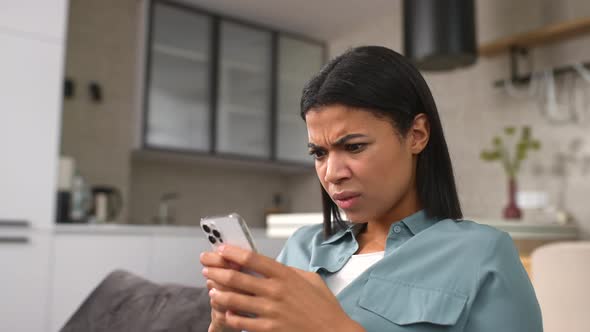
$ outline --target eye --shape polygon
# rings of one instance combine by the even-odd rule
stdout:
[[[345,146],[345,150],[349,152],[353,152],[354,153],[362,151],[366,146],[368,144],[364,143],[352,143],[350,144],[346,144]]]
[[[310,150],[309,151],[309,155],[313,156],[314,159],[318,160],[325,156],[326,154],[326,152],[322,150],[316,149],[312,149]]]

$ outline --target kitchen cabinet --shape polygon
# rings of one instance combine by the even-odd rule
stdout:
[[[211,250],[211,246],[204,237],[199,227],[123,225],[61,225],[56,226],[53,243],[52,260],[53,266],[50,270],[46,264],[44,274],[39,275],[46,280],[51,280],[50,291],[49,307],[50,323],[50,332],[57,332],[66,322],[98,284],[111,272],[117,269],[126,270],[157,283],[170,283],[196,287],[205,287],[205,280],[201,273],[202,268],[199,258],[201,252]],[[271,239],[266,237],[263,230],[251,229],[260,252],[270,257],[276,257],[284,244],[285,239]]]
[[[0,57],[0,90],[2,94],[0,101],[0,151],[2,151],[2,163],[0,163],[0,219],[21,219],[30,221],[34,226],[48,228],[52,225],[55,199],[61,95],[63,59],[63,44],[56,42],[47,41],[38,37],[16,33],[6,33],[0,27],[0,43],[2,50]],[[0,16],[4,16],[4,5],[0,5]]]
[[[64,39],[68,4],[68,0],[54,0],[50,1],[42,0],[3,0],[0,4],[0,33],[12,33],[21,37],[37,39],[41,41],[59,42],[60,44]],[[8,49],[3,46],[3,51]]]
[[[324,48],[317,44],[294,38],[284,35],[280,35],[278,43],[278,85],[277,98],[278,102],[277,129],[277,159],[284,161],[289,161],[307,164],[313,164],[313,160],[309,155],[307,145],[308,141],[306,125],[300,116],[300,102],[302,90],[309,79],[319,71],[324,61]]]
[[[117,269],[123,269],[142,276],[148,276],[149,256],[151,252],[150,238],[140,235],[116,234],[63,234],[57,233],[54,239],[52,278],[50,310],[51,319],[50,326],[50,331],[58,331],[66,322],[84,300],[107,274]]]
[[[150,268],[149,275],[151,280],[162,283],[174,283],[197,287],[205,285],[205,280],[201,272],[202,268],[199,258],[200,253],[211,249],[210,244],[196,236],[156,235],[153,240],[153,253],[150,260]]]
[[[149,76],[146,93],[146,111],[144,140],[147,145],[154,147],[202,151],[208,151],[210,147],[210,96],[211,88],[209,84],[211,68],[210,48],[212,21],[210,17],[155,2],[153,8],[152,36],[149,51]]]
[[[162,283],[173,283],[197,287],[203,287],[205,284],[205,279],[201,273],[202,269],[199,258],[201,252],[210,251],[211,246],[197,230],[189,231],[189,235],[155,235],[153,241],[153,248],[150,263],[150,270],[148,276],[152,281]],[[263,231],[254,229],[252,233],[255,239],[259,252],[269,257],[276,257],[279,253],[284,243],[285,239],[271,239],[266,237]]]
[[[267,165],[269,161],[285,164],[310,166],[314,161],[307,154],[307,136],[304,122],[299,116],[299,102],[303,86],[325,61],[325,44],[195,9],[189,6],[160,1],[152,1],[148,47],[147,81],[145,91],[144,120],[142,149],[173,151],[217,157],[261,161]]]
[[[219,76],[219,83],[217,105],[217,152],[257,157],[269,159],[271,151],[271,76],[272,36],[271,32],[228,21],[222,21],[220,25]]]
[[[50,261],[51,237],[48,231],[33,231],[29,229],[19,229],[13,230],[0,226],[0,331],[26,331],[37,332],[46,331],[48,319],[48,291],[50,284]],[[23,241],[14,239],[23,239]]]

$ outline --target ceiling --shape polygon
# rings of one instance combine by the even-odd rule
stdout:
[[[265,26],[306,36],[314,39],[326,41],[337,38],[358,27],[391,14],[395,10],[400,10],[400,0],[272,0],[184,0],[183,2],[218,14],[225,15]]]

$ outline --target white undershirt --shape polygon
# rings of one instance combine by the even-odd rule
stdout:
[[[326,278],[326,283],[327,285],[334,295],[336,295],[349,284],[367,269],[384,257],[384,251],[354,255],[350,258],[348,262],[344,265],[342,269]]]

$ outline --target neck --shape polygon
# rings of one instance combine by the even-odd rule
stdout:
[[[386,250],[385,249],[387,237],[392,224],[401,220],[421,210],[421,206],[418,202],[417,195],[407,195],[407,199],[403,200],[394,206],[388,213],[383,216],[367,222],[367,224],[363,231],[357,236],[357,240],[359,247],[357,254],[374,252]]]

